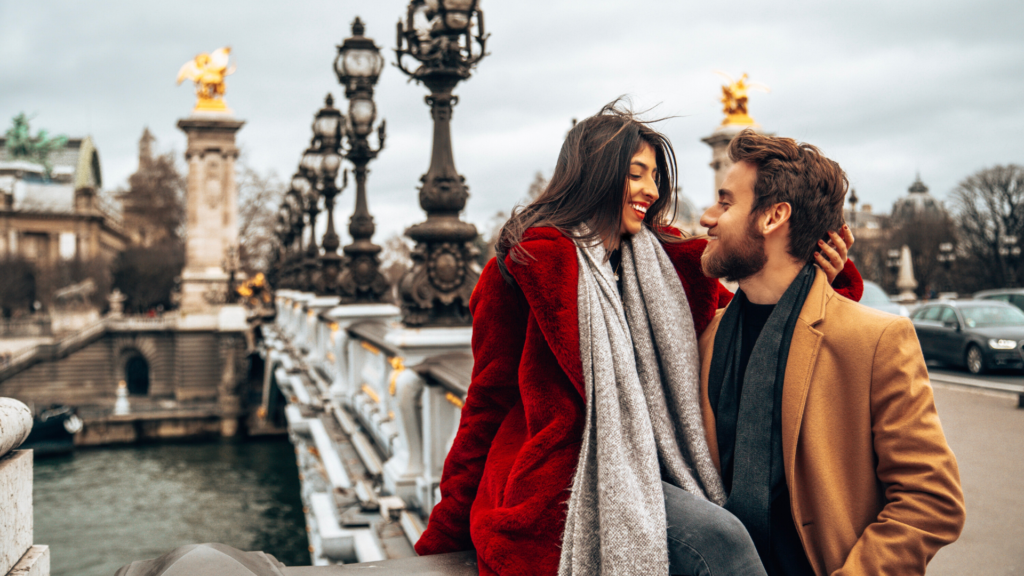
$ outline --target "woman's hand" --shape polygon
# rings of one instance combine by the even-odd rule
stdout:
[[[818,240],[819,252],[814,253],[816,263],[826,274],[829,284],[831,284],[843,269],[848,257],[849,248],[853,245],[855,240],[848,225],[843,225],[842,230],[842,236],[832,231],[827,232],[831,239],[828,243]]]

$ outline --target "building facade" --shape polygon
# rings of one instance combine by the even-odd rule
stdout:
[[[52,266],[68,260],[112,259],[125,248],[128,239],[121,224],[120,212],[101,194],[102,179],[98,152],[90,137],[69,139],[65,146],[50,154],[51,171],[48,177],[44,165],[10,156],[5,138],[0,138],[0,258],[21,257],[40,266]]]

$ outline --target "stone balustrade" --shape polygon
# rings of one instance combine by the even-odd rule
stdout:
[[[8,398],[0,398],[0,575],[49,576],[49,546],[33,545],[33,507],[32,494],[33,472],[33,455],[31,450],[16,450],[30,435],[33,422],[31,411],[21,402]]]
[[[278,406],[287,418],[291,439],[296,444],[315,564],[384,560],[415,555],[411,547],[423,530],[431,510],[440,498],[438,487],[445,457],[453,442],[472,369],[470,347],[471,327],[409,329],[400,323],[400,309],[388,304],[338,305],[337,300],[283,289],[276,294],[276,322],[265,330],[264,414],[271,418],[275,398],[283,398],[288,406]]]

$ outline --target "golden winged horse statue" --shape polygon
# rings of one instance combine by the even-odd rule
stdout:
[[[198,54],[194,59],[184,64],[179,71],[177,78],[178,86],[186,79],[194,81],[197,97],[197,101],[194,111],[230,112],[223,99],[225,88],[225,77],[235,72],[235,65],[229,65],[231,47],[222,47],[211,52]]]

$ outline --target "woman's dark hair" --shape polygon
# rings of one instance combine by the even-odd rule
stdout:
[[[528,205],[516,207],[507,223],[502,228],[495,247],[499,268],[504,278],[514,285],[505,263],[506,255],[518,264],[524,264],[531,255],[520,246],[525,231],[533,227],[552,227],[571,237],[587,242],[600,242],[602,238],[618,233],[627,199],[625,192],[632,158],[646,143],[653,148],[656,157],[658,198],[648,209],[644,222],[663,242],[674,242],[682,239],[667,228],[674,217],[676,198],[677,165],[673,149],[667,137],[650,127],[650,122],[638,119],[630,110],[620,104],[621,97],[603,107],[599,113],[576,124],[569,132],[562,146],[554,172],[545,190]],[[590,233],[582,236],[572,230],[584,223],[588,224]]]

